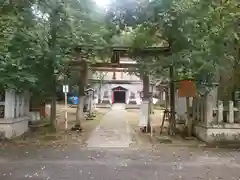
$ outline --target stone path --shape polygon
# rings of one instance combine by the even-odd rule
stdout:
[[[114,110],[125,110],[126,106],[125,108],[126,105],[122,103],[116,103],[112,105],[111,109]]]
[[[90,137],[87,142],[87,147],[96,148],[100,148],[107,147],[105,148],[117,147],[121,148],[128,147],[131,143],[132,139],[130,129],[128,124],[127,123],[126,118],[126,114],[127,112],[121,108],[117,108],[115,107],[103,117],[103,119],[99,126],[95,129]]]

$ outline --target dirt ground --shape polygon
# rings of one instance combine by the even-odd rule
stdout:
[[[11,140],[7,140],[2,142],[0,142],[0,146],[9,146],[13,145],[22,146],[49,146],[49,147],[56,146],[56,147],[63,146],[76,145],[85,146],[85,142],[88,138],[91,133],[99,124],[101,120],[105,113],[109,111],[108,109],[101,109],[96,112],[96,117],[92,120],[86,120],[82,121],[82,126],[84,130],[83,132],[71,131],[71,127],[75,126],[76,120],[76,108],[68,108],[68,130],[65,130],[64,115],[64,105],[57,105],[57,132],[55,132],[48,126],[30,128],[28,132],[27,132],[21,136]],[[48,118],[41,120],[42,122],[39,124],[49,124],[49,119]]]
[[[96,117],[92,120],[83,120],[82,124],[84,131],[82,132],[71,131],[70,129],[75,125],[76,113],[76,108],[72,107],[68,107],[68,130],[65,130],[64,117],[64,105],[58,105],[57,110],[58,130],[55,134],[49,127],[42,127],[35,129],[31,129],[26,133],[22,136],[12,140],[4,142],[0,142],[0,146],[8,145],[31,146],[57,146],[55,147],[64,146],[74,145],[81,146],[87,146],[86,142],[92,133],[101,122],[103,116],[108,112],[112,110],[108,108],[98,108],[96,111]],[[185,146],[192,146],[197,147],[204,144],[196,140],[184,140],[179,136],[169,137],[167,134],[167,130],[168,122],[165,122],[162,134],[160,136],[160,127],[162,123],[163,114],[163,110],[154,110],[154,115],[152,115],[152,120],[151,122],[154,126],[153,136],[151,137],[149,133],[143,133],[138,125],[140,117],[140,109],[130,109],[126,111],[126,121],[130,128],[132,136],[132,143],[129,145],[132,147],[145,147],[150,148],[154,146],[170,145]],[[42,121],[47,122],[48,118]]]
[[[134,136],[136,141],[138,145],[149,146],[161,146],[165,145],[170,146],[176,146],[197,147],[201,147],[206,146],[206,144],[200,141],[195,138],[188,139],[184,139],[181,135],[182,134],[178,134],[174,136],[169,136],[167,132],[168,126],[168,121],[165,121],[163,127],[162,133],[160,135],[160,128],[162,124],[163,119],[163,115],[164,113],[162,109],[155,109],[153,115],[151,115],[151,123],[153,126],[153,134],[151,137],[150,133],[142,133],[142,132],[139,127],[138,124],[140,117],[140,110],[138,109],[130,109],[132,110],[127,110],[128,112],[128,116],[127,120],[131,128],[134,132]]]
[[[152,146],[152,140],[149,134],[143,133],[142,132],[140,129],[139,125],[138,127],[140,116],[140,110],[138,109],[129,109],[127,115],[127,121],[131,128],[133,132],[133,136],[136,143],[131,146],[137,145],[135,144],[142,146]],[[156,127],[160,127],[162,122],[162,111],[160,110],[156,110],[154,117],[152,121],[156,126]]]

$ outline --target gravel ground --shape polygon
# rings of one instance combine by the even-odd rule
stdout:
[[[89,148],[77,142],[82,138],[87,140],[90,132],[86,132],[85,136],[74,136],[75,138],[66,139],[72,143],[58,143],[51,141],[50,145],[44,146],[38,146],[35,144],[24,144],[15,142],[9,143],[0,143],[0,180],[25,180],[29,179],[38,180],[151,180],[214,180],[218,179],[225,180],[240,180],[240,152],[237,150],[231,150],[215,148],[209,149],[201,147],[202,148],[172,146],[165,144],[155,146],[148,141],[147,135],[138,136],[139,132],[136,132],[136,128],[132,128],[131,133],[134,145],[129,147],[109,147],[101,148],[99,147]],[[126,112],[125,117],[128,121],[129,127],[133,127],[136,123],[134,119],[135,115]],[[89,125],[91,131],[98,125],[97,124]],[[115,121],[117,114],[112,113]],[[111,124],[117,126],[117,122]],[[119,128],[114,127],[115,132]]]
[[[233,180],[238,180],[240,177],[240,153],[234,150],[206,149],[166,147],[155,149],[133,148],[81,148],[76,146],[65,148],[30,148],[26,147],[12,149],[10,150],[7,148],[1,151],[0,160],[0,180],[24,180],[29,179],[42,180],[46,179],[57,180],[79,180],[77,179],[88,180],[92,179],[101,180],[132,180],[159,179],[169,180],[184,179],[191,180],[196,179],[212,180],[216,179]]]

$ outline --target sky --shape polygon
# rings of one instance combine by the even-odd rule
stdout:
[[[102,7],[103,7],[107,6],[110,2],[110,0],[95,0],[96,4]]]

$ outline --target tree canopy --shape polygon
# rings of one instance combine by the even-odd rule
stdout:
[[[1,3],[0,10],[1,17],[0,18],[1,31],[0,42],[0,73],[1,77],[0,84],[3,88],[26,89],[31,89],[41,92],[49,92],[52,82],[51,78],[53,74],[57,76],[61,75],[65,68],[66,61],[73,58],[72,53],[73,48],[84,45],[93,46],[106,46],[106,40],[108,32],[105,26],[104,17],[93,2],[88,0],[82,1],[69,0],[65,2],[60,0],[43,1],[33,0],[22,0],[20,1],[6,1]]]
[[[209,82],[219,79],[219,76],[227,72],[229,68],[233,70],[239,68],[239,35],[240,4],[238,0],[215,0],[211,1],[205,0],[125,0],[123,1],[115,0],[104,10],[99,8],[94,1],[88,0],[69,0],[65,1],[59,0],[29,0],[11,1],[1,2],[0,11],[0,26],[1,30],[0,43],[0,73],[1,77],[0,84],[2,88],[29,89],[42,93],[53,94],[55,83],[52,81],[57,77],[65,73],[65,69],[66,61],[73,58],[72,50],[76,47],[85,47],[89,46],[99,48],[109,47],[113,45],[126,45],[133,48],[151,46],[159,47],[168,45],[171,49],[171,54],[166,57],[161,56],[145,57],[137,57],[141,63],[141,67],[140,71],[149,71],[154,75],[161,75],[163,66],[174,65],[176,68],[177,74],[180,78],[190,76],[200,81]],[[93,62],[97,59],[103,59],[105,55],[109,55],[107,51],[98,52],[90,51],[89,62]]]
[[[108,16],[111,22],[116,24],[120,29],[124,29],[129,26],[133,28],[132,32],[133,36],[132,47],[147,46],[153,46],[162,45],[165,40],[171,48],[171,55],[167,57],[155,57],[147,58],[143,61],[145,65],[144,70],[158,72],[162,65],[173,64],[180,77],[193,77],[197,80],[204,82],[216,81],[221,72],[224,73],[230,69],[225,67],[238,64],[239,58],[237,54],[239,50],[239,33],[240,3],[236,0],[229,1],[229,0],[214,1],[200,0],[157,0],[149,1],[125,0],[127,5],[126,7],[118,1],[114,2],[109,9]]]

